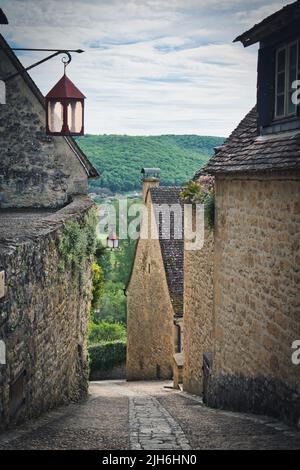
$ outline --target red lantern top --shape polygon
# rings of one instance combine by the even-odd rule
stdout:
[[[47,110],[46,121],[46,126],[47,134],[52,135],[59,135],[63,136],[68,135],[73,135],[75,136],[84,135],[84,101],[85,97],[81,92],[65,74],[46,96],[46,106]]]
[[[65,73],[62,78],[59,81],[50,91],[46,96],[46,99],[77,99],[81,100],[86,98],[81,92],[66,75]]]
[[[112,241],[116,240],[120,240],[119,239],[117,235],[113,230],[112,233],[111,231],[107,238],[107,240],[112,240]]]

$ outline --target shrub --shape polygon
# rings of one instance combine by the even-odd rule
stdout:
[[[115,341],[119,340],[122,341],[126,340],[126,330],[123,324],[115,323],[111,323],[103,321],[97,323],[91,322],[89,326],[89,340],[90,344],[94,344],[98,343]]]
[[[91,373],[101,370],[109,370],[126,362],[126,341],[113,341],[109,342],[95,345],[89,347],[90,367]]]
[[[183,188],[180,195],[181,199],[184,203],[195,204],[204,204],[205,214],[205,220],[208,227],[211,231],[214,227],[215,209],[215,186],[214,177],[208,176],[201,176],[197,182],[191,181]]]

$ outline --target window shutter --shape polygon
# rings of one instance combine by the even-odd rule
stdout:
[[[269,48],[260,49],[258,59],[258,73],[257,96],[258,122],[259,128],[269,126],[272,122],[274,118],[275,100],[275,61],[276,59],[275,48]]]

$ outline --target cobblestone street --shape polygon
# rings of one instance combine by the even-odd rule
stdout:
[[[270,418],[210,409],[204,406],[199,398],[171,389],[168,382],[143,382],[105,381],[91,383],[89,399],[79,404],[72,404],[49,413],[38,419],[20,426],[16,429],[0,435],[0,449],[71,449],[128,450],[143,449],[147,450],[228,449],[300,449],[300,432]]]

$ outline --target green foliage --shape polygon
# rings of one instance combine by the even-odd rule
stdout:
[[[184,203],[197,204],[204,204],[205,221],[209,229],[211,230],[214,228],[215,210],[215,193],[214,178],[210,176],[201,176],[197,182],[191,181],[184,187],[181,193],[181,198]]]
[[[205,164],[213,153],[214,147],[221,145],[225,139],[218,137],[209,137],[193,135],[134,136],[107,135],[87,135],[77,139],[78,144],[101,173],[101,178],[90,183],[92,191],[108,188],[112,192],[128,192],[141,189],[140,176],[141,167],[161,167],[161,181],[162,185],[178,186],[189,180],[199,168]]]
[[[124,341],[126,340],[126,330],[125,326],[119,323],[110,323],[105,321],[101,321],[100,323],[91,322],[89,326],[89,343],[92,344],[115,341],[117,340]]]
[[[74,277],[82,279],[86,266],[86,261],[92,257],[96,248],[96,225],[97,221],[96,210],[92,209],[85,217],[82,226],[76,221],[71,221],[66,223],[63,232],[60,237],[59,244],[59,251],[62,257],[59,268],[63,271],[67,269],[71,269]]]
[[[192,181],[191,181],[187,183],[187,184],[183,189],[181,193],[181,199],[186,203],[204,203],[205,196],[199,183]]]
[[[126,341],[111,341],[113,342],[104,343],[91,346],[89,348],[90,365],[91,373],[101,370],[109,370],[116,366],[124,364],[126,360]]]
[[[130,275],[136,244],[135,240],[128,239],[126,240],[120,240],[119,249],[115,251],[111,251],[104,248],[100,241],[98,241],[95,256],[98,264],[101,266],[105,280],[104,292],[94,310],[93,314],[96,322],[104,320],[111,323],[118,322],[126,325],[126,298],[124,294],[124,290],[127,284]],[[119,222],[118,209],[119,201],[116,200],[111,203],[115,208],[117,216],[117,224],[116,228],[118,233],[119,227]],[[133,199],[128,201],[128,209],[133,204],[137,202],[141,202],[140,199]],[[129,223],[134,217],[129,217]]]
[[[97,322],[104,320],[111,323],[117,322],[119,323],[126,324],[126,298],[124,294],[124,284],[108,280],[105,285],[105,291],[101,301],[100,309],[94,312],[95,317]]]
[[[92,305],[91,303],[92,309],[94,309],[99,308],[104,291],[104,284],[105,282],[103,272],[101,266],[99,266],[96,262],[92,262]]]

